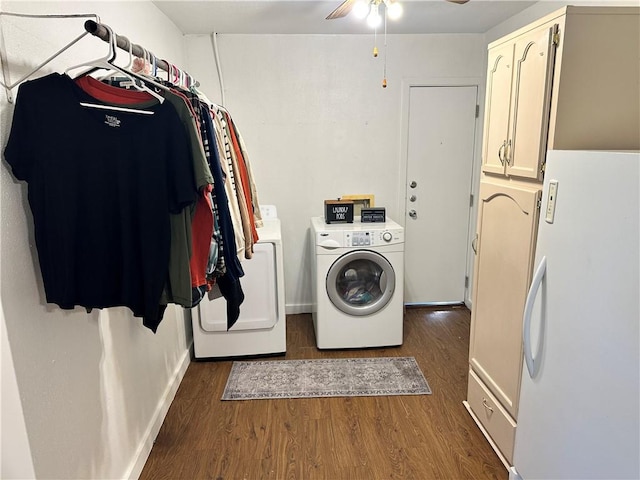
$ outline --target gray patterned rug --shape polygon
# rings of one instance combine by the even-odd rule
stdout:
[[[237,400],[352,396],[418,395],[431,394],[431,390],[414,357],[383,357],[377,358],[327,359],[306,360],[234,361],[223,395],[221,400]]]

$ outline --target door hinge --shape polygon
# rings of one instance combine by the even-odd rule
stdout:
[[[540,174],[544,176],[545,171],[546,167],[546,162],[543,162],[540,166]]]
[[[559,29],[559,25],[557,24],[555,24],[553,28],[552,39],[552,44],[556,46],[559,45],[560,39]]]
[[[475,108],[475,118],[478,118],[479,116],[479,108],[480,108],[478,104],[477,104]]]
[[[469,287],[469,277],[467,276],[465,276],[464,287],[467,288]]]
[[[474,203],[474,195],[472,194],[470,194],[470,205],[468,206],[473,207]]]
[[[537,210],[540,211],[542,203],[542,199],[540,198],[539,198],[536,203]]]

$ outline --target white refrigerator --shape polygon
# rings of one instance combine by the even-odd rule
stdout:
[[[640,153],[626,152],[573,151],[549,151],[547,161],[539,224],[534,276],[527,300],[523,322],[524,360],[511,479],[537,480],[576,479],[640,479],[640,238],[639,234],[640,206]]]

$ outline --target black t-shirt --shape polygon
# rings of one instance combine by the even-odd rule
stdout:
[[[144,108],[153,115],[82,106],[81,102],[106,105],[86,94],[69,76],[56,73],[22,84],[18,92],[12,126],[5,156],[16,178],[28,182],[28,199],[34,218],[36,243],[47,301],[67,310],[79,305],[88,308],[127,306],[138,316],[144,317],[143,324],[155,332],[163,314],[159,306],[161,293],[166,281],[170,242],[169,213],[177,213],[196,200],[197,191],[194,180],[189,139],[171,102],[158,103]]]

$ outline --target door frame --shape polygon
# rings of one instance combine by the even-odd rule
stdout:
[[[479,185],[481,172],[482,138],[484,116],[485,90],[485,79],[481,77],[429,77],[425,78],[407,78],[402,80],[401,103],[401,147],[398,182],[397,212],[402,213],[402,218],[398,222],[404,227],[406,223],[407,214],[406,205],[406,189],[408,164],[409,104],[411,88],[420,87],[449,87],[472,86],[477,88],[477,95],[478,115],[475,127],[474,136],[471,189],[470,193],[474,199],[469,218],[467,246],[466,273],[468,280],[465,290],[464,303],[470,310],[472,306],[472,295],[474,260],[475,256],[472,248],[472,244],[476,231]]]

